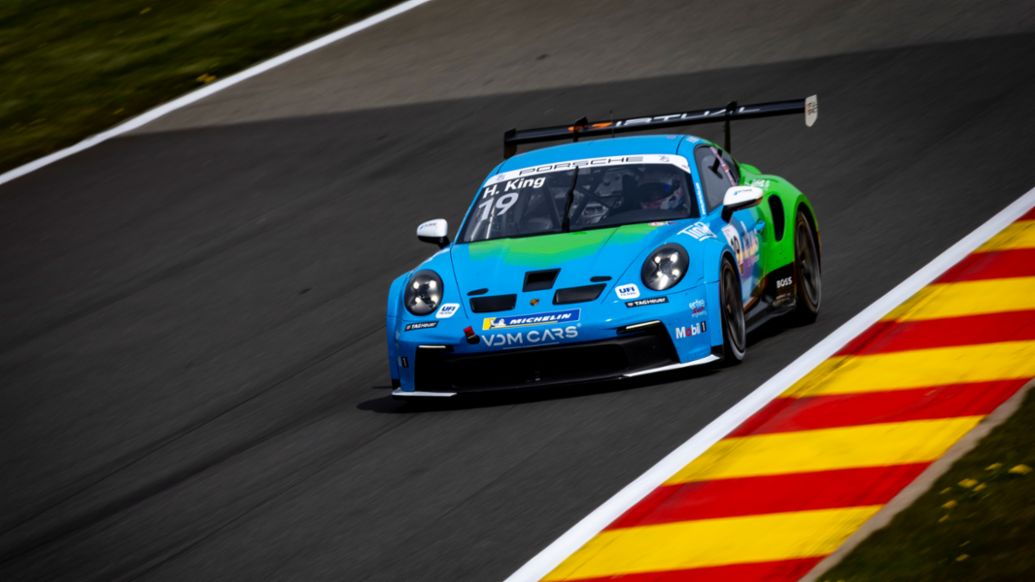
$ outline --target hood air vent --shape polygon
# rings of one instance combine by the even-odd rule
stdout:
[[[604,289],[606,285],[601,284],[559,289],[555,292],[553,303],[557,305],[586,302],[595,300]]]
[[[516,303],[516,294],[501,295],[478,297],[470,299],[470,305],[473,312],[478,313],[501,311],[505,311],[513,309]]]
[[[559,273],[560,269],[551,269],[547,270],[533,271],[526,272],[522,291],[527,292],[551,289],[553,286]]]

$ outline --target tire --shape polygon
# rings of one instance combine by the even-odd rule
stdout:
[[[723,349],[722,354],[722,365],[731,366],[740,363],[746,355],[747,339],[745,319],[741,292],[739,275],[729,259],[723,259],[720,271],[720,304],[722,324]]]
[[[813,323],[818,315],[822,297],[822,284],[821,269],[818,248],[813,230],[803,212],[799,211],[796,217],[794,231],[794,274],[796,301],[795,310],[792,314],[792,319],[798,323],[805,324]]]

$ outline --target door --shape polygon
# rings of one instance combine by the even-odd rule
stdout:
[[[721,232],[733,250],[741,277],[741,287],[745,310],[750,309],[761,293],[760,237],[764,224],[758,206],[737,211],[729,217],[723,217],[722,204],[726,189],[739,183],[739,173],[736,164],[728,154],[715,146],[703,145],[696,148],[695,157],[710,226],[714,232]]]

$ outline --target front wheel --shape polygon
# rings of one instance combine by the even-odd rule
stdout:
[[[822,296],[822,285],[821,272],[818,249],[814,233],[803,213],[799,211],[796,216],[794,236],[795,250],[794,273],[796,288],[796,306],[792,318],[801,323],[811,323],[815,321],[818,315]]]
[[[722,359],[723,365],[735,365],[742,361],[746,353],[746,327],[738,273],[729,260],[723,259],[720,277],[720,297],[722,321],[723,352]]]

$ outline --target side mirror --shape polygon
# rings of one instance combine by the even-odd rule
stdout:
[[[448,222],[444,219],[433,219],[420,224],[417,228],[417,236],[420,241],[435,244],[441,248],[445,247],[449,244],[448,229]]]
[[[732,186],[725,192],[723,203],[723,217],[728,220],[732,213],[736,211],[757,205],[762,200],[764,193],[762,189],[755,186]]]

